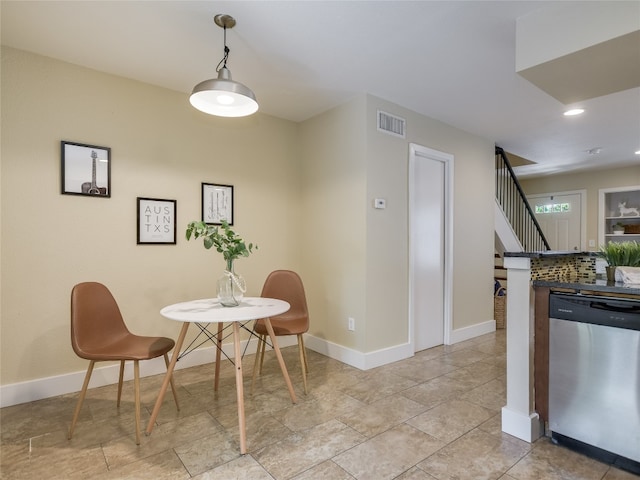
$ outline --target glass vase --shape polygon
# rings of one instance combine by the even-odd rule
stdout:
[[[246,289],[245,279],[234,271],[233,261],[227,261],[227,269],[217,282],[217,294],[220,304],[226,307],[231,307],[238,306],[242,300]]]

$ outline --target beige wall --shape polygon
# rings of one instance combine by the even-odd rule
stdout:
[[[248,281],[249,294],[258,295],[268,272],[277,268],[299,268],[301,249],[298,241],[301,216],[298,125],[261,114],[245,119],[219,119],[198,112],[189,105],[186,95],[11,49],[2,48],[1,241],[1,381],[2,385],[82,370],[87,363],[75,357],[69,342],[69,294],[74,283],[90,280],[103,282],[111,288],[131,329],[139,334],[162,334],[176,338],[179,326],[157,314],[161,306],[181,300],[213,296],[215,280],[225,265],[220,255],[184,238],[187,221],[201,219],[201,182],[232,184],[235,189],[235,228],[244,238],[258,244],[260,249],[247,259],[238,260],[236,268]],[[60,140],[112,147],[112,195],[110,199],[60,195]],[[137,196],[177,200],[177,245],[136,245],[136,200]]]
[[[302,176],[304,221],[302,231],[304,236],[302,261],[310,307],[313,314],[311,332],[315,336],[361,352],[366,351],[365,333],[368,327],[366,317],[366,254],[367,246],[365,210],[366,174],[365,98],[363,96],[305,122],[301,126],[301,140],[303,172]],[[347,319],[350,315],[356,320],[356,332],[347,331]]]
[[[640,185],[640,161],[638,166],[621,168],[610,168],[610,169],[540,177],[531,179],[520,179],[521,186],[527,195],[553,193],[585,189],[587,192],[587,202],[586,229],[587,239],[596,241],[596,247],[587,248],[590,250],[597,250],[598,240],[598,211],[599,189],[632,186]]]
[[[459,329],[492,320],[493,197],[494,144],[490,142],[371,96],[362,95],[348,104],[328,112],[302,124],[303,174],[306,245],[313,254],[302,256],[307,278],[313,278],[309,294],[314,313],[312,333],[320,338],[364,352],[370,352],[403,344],[408,341],[408,172],[409,144],[413,142],[454,155],[454,202],[453,329]],[[407,119],[407,137],[403,139],[377,132],[376,113],[378,108]],[[386,198],[386,210],[374,210],[373,199],[377,197]],[[347,317],[356,319],[356,332],[347,331]]]
[[[249,294],[257,295],[268,272],[279,267],[299,270],[304,278],[312,316],[311,335],[361,353],[390,348],[408,341],[407,303],[408,297],[407,186],[409,143],[413,142],[454,155],[454,200],[453,329],[460,330],[492,319],[493,191],[493,143],[367,95],[360,95],[350,102],[298,125],[259,113],[246,119],[218,119],[193,110],[183,94],[8,48],[2,48],[1,234],[0,349],[1,386],[84,370],[86,363],[74,356],[69,343],[69,292],[75,283],[88,280],[104,282],[111,288],[132,331],[176,337],[178,326],[157,313],[163,305],[186,299],[212,296],[215,280],[225,265],[219,255],[183,238],[185,223],[200,218],[200,183],[205,182],[235,185],[235,230],[260,247],[250,258],[238,261],[237,268],[248,280]],[[60,140],[112,147],[112,197],[108,199],[60,195]],[[177,200],[178,245],[136,245],[136,200],[137,196]],[[407,118],[407,139],[400,139],[376,132],[375,113],[378,108]],[[387,199],[387,210],[373,211],[372,199],[379,196]],[[356,318],[356,332],[347,331],[348,316]]]
[[[494,143],[372,96],[367,96],[367,135],[368,189],[365,203],[368,219],[367,245],[368,273],[367,319],[371,327],[368,331],[367,344],[369,350],[383,348],[393,342],[407,341],[408,297],[408,170],[409,144],[413,143],[453,155],[453,256],[452,327],[453,331],[491,320],[493,316],[492,292],[494,235],[493,230],[494,174]],[[377,132],[376,111],[381,110],[406,119],[407,133],[404,139]],[[387,198],[387,208],[381,212],[372,208],[374,197]],[[397,325],[397,330],[389,331],[390,321]]]

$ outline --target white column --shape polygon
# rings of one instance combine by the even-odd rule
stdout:
[[[528,442],[533,442],[545,432],[538,415],[534,410],[534,295],[531,280],[531,263],[529,258],[517,257],[505,257],[504,264],[507,269],[507,282],[508,286],[506,331],[507,337],[507,404],[502,410],[502,431]]]

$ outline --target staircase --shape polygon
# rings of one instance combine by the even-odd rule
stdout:
[[[507,272],[504,267],[503,258],[504,252],[541,251],[551,250],[549,244],[540,227],[503,149],[495,146],[496,178],[495,231],[494,279],[500,282],[501,286],[507,288]]]
[[[501,286],[507,288],[507,271],[504,267],[504,259],[500,254],[496,253],[494,260],[494,279],[499,282]]]
[[[540,227],[503,149],[496,146],[495,150],[496,172],[496,249],[501,255],[505,251],[525,251],[529,252],[550,250],[550,247]],[[511,230],[513,237],[509,239],[509,230]],[[500,224],[506,221],[507,226]]]

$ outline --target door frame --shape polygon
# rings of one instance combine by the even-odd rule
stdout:
[[[533,194],[526,194],[527,200],[531,199],[554,196],[569,195],[573,195],[580,194],[580,210],[581,208],[580,217],[580,251],[587,251],[587,230],[586,226],[587,218],[587,190],[584,189],[577,190],[547,193]]]
[[[453,250],[453,189],[454,155],[419,145],[414,143],[410,143],[408,178],[408,211],[409,263],[408,267],[409,281],[408,329],[411,351],[415,353],[415,335],[414,302],[413,288],[415,281],[415,274],[414,265],[417,246],[413,242],[413,220],[415,196],[412,180],[415,172],[415,163],[419,157],[444,163],[444,219],[443,232],[444,260],[443,314],[444,318],[443,341],[444,345],[450,345],[452,326]]]

